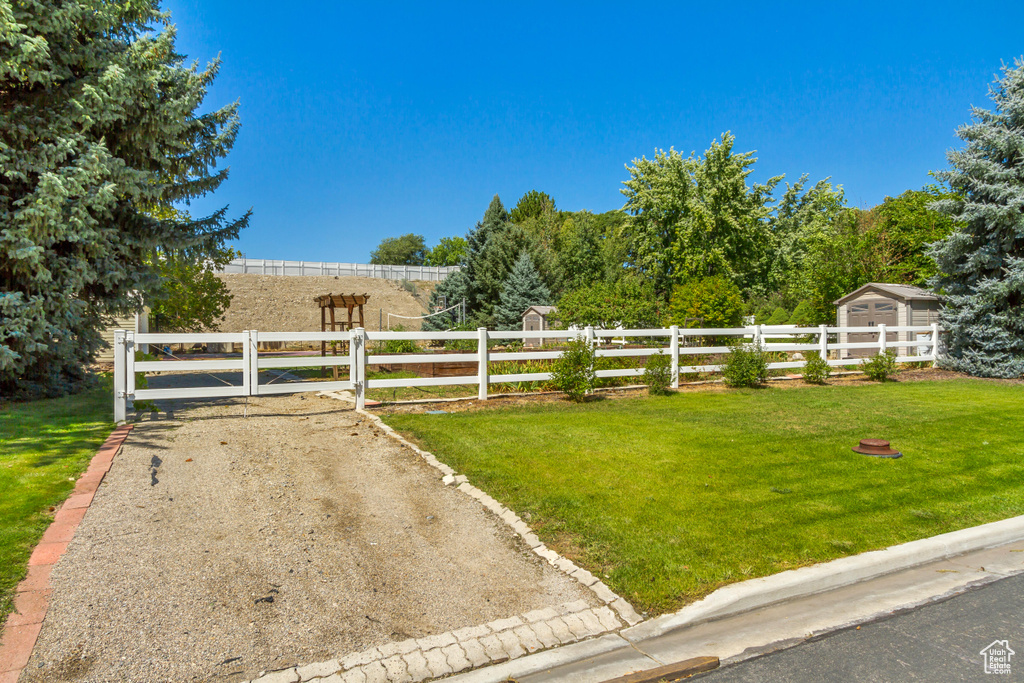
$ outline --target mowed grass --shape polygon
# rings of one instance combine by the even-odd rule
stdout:
[[[13,590],[26,573],[29,555],[52,519],[50,509],[63,501],[73,489],[75,481],[113,428],[111,386],[108,378],[102,385],[73,396],[22,403],[0,404],[0,624],[12,608]]]
[[[600,401],[579,405],[565,403],[441,415],[394,415],[384,418],[531,523],[545,542],[594,573],[638,607],[654,614],[675,609],[729,583],[938,534],[1024,513],[1024,386],[965,379],[958,380],[677,394],[666,397]],[[860,438],[887,438],[906,455],[896,460],[867,457],[850,451]]]

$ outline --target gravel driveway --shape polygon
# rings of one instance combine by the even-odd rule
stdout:
[[[344,403],[306,394],[232,402],[179,404],[177,411],[138,424],[115,461],[65,556],[53,570],[50,608],[23,681],[120,681],[247,680],[263,672],[326,659],[397,640],[439,633],[573,600],[596,603],[592,593],[530,553],[502,523],[467,496],[442,485],[438,473],[415,454],[392,441]]]

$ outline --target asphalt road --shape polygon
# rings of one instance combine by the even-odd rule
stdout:
[[[692,679],[707,683],[892,683],[906,681],[925,681],[932,683],[971,681],[1024,681],[1024,574],[995,582],[949,599],[806,642],[792,648],[731,665]],[[1007,640],[1010,649],[1020,653],[1009,656],[1009,674],[986,674],[982,650],[997,640]]]

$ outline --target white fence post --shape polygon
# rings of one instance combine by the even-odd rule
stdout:
[[[118,424],[126,422],[127,402],[126,345],[126,330],[115,330],[114,335],[114,422]]]
[[[248,380],[246,383],[247,391],[247,395],[254,396],[259,394],[259,369],[258,330],[249,330],[247,344],[249,349],[248,362],[243,362]]]
[[[130,330],[126,332],[125,341],[125,364],[126,368],[125,372],[126,384],[126,410],[133,410],[134,406],[135,380],[135,349],[137,348],[134,337],[135,333]]]
[[[353,386],[357,409],[361,410],[365,408],[365,382],[366,366],[365,343],[365,328],[355,328],[350,334],[350,380]]]
[[[760,350],[762,346],[762,325],[758,324],[753,326],[753,343],[756,348]]]
[[[671,355],[671,368],[672,386],[675,390],[679,388],[679,370],[680,342],[679,327],[673,324],[670,329],[671,331],[670,341]]]
[[[242,352],[243,370],[242,374],[244,394],[247,396],[252,394],[251,381],[251,368],[252,364],[251,353],[251,331],[245,330],[241,333],[245,336],[242,343]]]
[[[886,326],[884,323],[878,325],[879,335],[879,352],[881,355],[885,355],[887,351],[887,343]]]
[[[940,353],[939,330],[939,323],[931,323],[932,351],[933,363],[937,363],[939,359]]]
[[[819,352],[822,359],[828,361],[828,338],[827,325],[819,325],[819,332],[820,336],[819,343]]]
[[[484,401],[488,399],[489,383],[489,362],[488,339],[487,328],[481,326],[478,330],[478,375],[479,385],[478,396],[479,400]]]
[[[594,351],[595,343],[594,327],[589,325],[585,327],[585,337],[588,345],[592,353],[597,353]],[[590,368],[592,374],[594,371],[593,362],[592,362]],[[586,393],[593,393],[593,387]]]

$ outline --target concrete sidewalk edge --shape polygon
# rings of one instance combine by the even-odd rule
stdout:
[[[649,661],[651,668],[663,663],[644,653],[643,642],[677,630],[757,610],[761,608],[849,586],[931,563],[1024,540],[1024,516],[1011,518],[811,566],[723,587],[702,600],[680,610],[598,638],[540,652],[496,665],[484,667],[445,679],[454,683],[498,683],[544,671],[551,671],[603,655],[623,652]],[[996,579],[988,578],[976,583],[980,585]],[[731,663],[733,658],[725,658],[722,664]]]
[[[836,560],[730,585],[717,590],[701,601],[687,606],[674,613],[661,616],[620,631],[622,637],[633,643],[664,634],[675,629],[758,609],[766,606],[839,588],[935,561],[1024,539],[1024,515],[1011,518]]]

